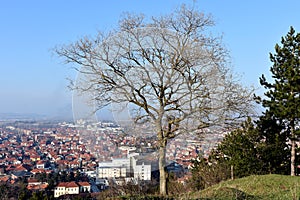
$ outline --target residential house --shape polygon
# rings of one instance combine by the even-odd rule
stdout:
[[[38,169],[44,169],[45,167],[45,161],[41,160],[39,160],[38,162],[37,160],[36,167]]]
[[[30,172],[33,174],[40,174],[44,173],[49,174],[54,171],[51,170],[41,169],[34,168],[36,169],[34,169]]]
[[[79,194],[80,192],[80,186],[75,182],[63,182],[59,183],[55,188],[54,191],[54,197],[56,198],[63,195],[70,194]]]
[[[80,187],[80,192],[86,192],[90,193],[91,191],[91,185],[87,182],[78,182],[78,184]]]
[[[0,177],[0,183],[6,183],[10,180],[10,176],[6,175],[7,176]]]
[[[39,155],[34,153],[35,154],[31,154],[30,156],[30,160],[35,161],[39,161],[41,158]]]
[[[48,186],[49,184],[47,182],[43,182],[39,181],[38,180],[33,178],[29,178],[28,181],[27,189],[33,191],[41,191],[45,190]]]

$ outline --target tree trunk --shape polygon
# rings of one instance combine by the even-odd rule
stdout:
[[[159,165],[160,181],[160,195],[166,196],[167,194],[167,180],[166,163],[166,142],[161,142],[162,144],[160,145],[159,152]]]
[[[295,127],[293,121],[291,123],[291,176],[295,176],[295,152],[296,148],[295,141]]]
[[[234,168],[232,164],[231,167],[231,180],[234,180]]]
[[[295,140],[290,141],[292,142],[291,151],[291,176],[295,176]]]

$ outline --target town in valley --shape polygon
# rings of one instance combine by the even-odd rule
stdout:
[[[17,185],[21,182],[26,185],[26,189],[33,192],[42,191],[57,197],[65,195],[76,195],[83,194],[96,195],[111,187],[123,186],[129,184],[142,186],[159,180],[157,157],[157,143],[156,136],[146,127],[139,127],[138,132],[130,133],[112,121],[89,122],[83,120],[75,122],[39,120],[9,120],[0,121],[0,180],[1,184]],[[190,169],[193,160],[200,156],[207,156],[211,148],[217,144],[223,137],[225,132],[208,132],[201,137],[197,136],[191,138],[177,137],[169,143],[166,154],[167,160],[167,170],[175,175],[177,181],[183,184],[191,176]]]

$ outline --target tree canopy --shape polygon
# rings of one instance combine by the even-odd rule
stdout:
[[[266,99],[257,98],[270,114],[275,116],[279,120],[285,124],[285,129],[288,133],[291,149],[291,175],[295,175],[295,166],[296,136],[299,131],[300,103],[300,34],[295,32],[294,28],[292,26],[286,36],[281,38],[281,45],[277,44],[275,46],[275,54],[270,53],[270,59],[273,64],[270,69],[273,79],[272,83],[267,81],[264,75],[260,78],[260,83],[267,90],[264,94]]]
[[[207,29],[215,24],[210,15],[206,15],[193,8],[183,5],[171,15],[150,18],[146,20],[143,15],[129,15],[120,20],[119,27],[107,35],[99,31],[96,37],[85,37],[72,44],[58,47],[55,52],[69,63],[75,63],[81,75],[72,89],[88,94],[98,105],[98,109],[112,103],[124,104],[131,107],[133,121],[141,123],[148,122],[154,126],[159,146],[160,185],[161,194],[166,194],[165,158],[167,141],[183,133],[191,134],[198,130],[213,126],[227,126],[240,123],[239,119],[244,119],[252,110],[252,90],[240,84],[232,72],[229,63],[229,53],[222,43],[222,38],[209,33]]]
[[[290,157],[289,153],[290,149],[287,143],[288,139],[284,123],[276,118],[268,112],[267,112],[254,122],[249,118],[243,123],[241,127],[227,134],[223,140],[218,146],[211,156],[213,158],[221,165],[227,164],[227,170],[232,166],[234,169],[234,177],[242,177],[256,174],[268,174],[272,173],[279,174],[289,174],[288,166]]]
[[[253,174],[260,174],[261,167],[263,162],[259,156],[260,142],[261,138],[258,132],[250,118],[245,122],[243,123],[241,128],[237,129],[226,135],[222,142],[219,144],[216,152],[220,155],[217,156],[225,158],[222,161],[228,162],[228,167],[233,166],[234,168],[234,177],[242,177],[247,176]]]

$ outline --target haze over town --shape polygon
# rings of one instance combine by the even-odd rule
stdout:
[[[27,114],[32,113],[49,117],[72,118],[72,95],[68,87],[68,78],[75,80],[76,76],[76,71],[65,65],[53,54],[52,50],[55,46],[71,42],[85,35],[94,35],[97,30],[109,31],[115,27],[120,17],[125,12],[143,13],[148,16],[168,13],[182,3],[192,4],[192,1],[173,0],[159,1],[140,1],[136,0],[130,1],[90,1],[86,4],[79,1],[54,1],[45,2],[35,1],[6,1],[1,3],[0,12],[0,20],[2,29],[0,38],[1,70],[0,86],[1,96],[0,113],[8,113]],[[284,3],[291,6],[286,9],[282,9],[282,1],[277,0],[270,2],[257,0],[244,2],[235,0],[225,1],[218,0],[214,1],[200,0],[195,3],[204,13],[211,13],[216,21],[215,32],[223,35],[224,42],[230,51],[234,71],[242,75],[242,82],[248,85],[258,86],[258,77],[262,74],[268,75],[270,65],[268,56],[276,43],[280,42],[280,37],[286,33],[292,24],[297,31],[300,27],[298,8],[300,4],[298,0],[289,0]],[[109,113],[103,112],[101,116],[107,117]]]

